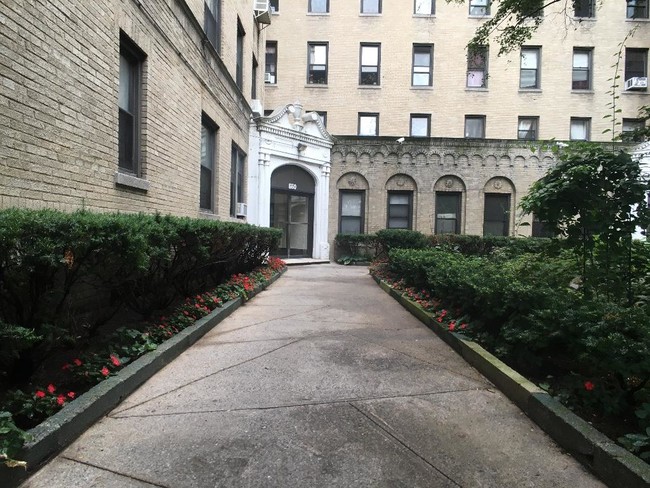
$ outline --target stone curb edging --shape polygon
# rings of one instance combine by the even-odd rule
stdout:
[[[156,350],[150,352],[133,361],[115,374],[94,386],[58,412],[28,432],[33,438],[16,458],[27,461],[28,470],[0,465],[0,486],[7,488],[15,487],[36,471],[46,461],[69,445],[86,430],[110,411],[141,385],[173,360],[246,302],[240,297],[226,303],[158,346]],[[270,279],[268,283],[255,288],[248,296],[249,300],[275,282],[288,268],[284,268]]]
[[[643,488],[650,486],[650,466],[617,444],[559,402],[546,392],[522,376],[476,343],[465,338],[440,326],[428,312],[377,277],[372,276],[384,291],[394,298],[413,315],[431,329],[469,363],[495,385],[529,417],[563,448],[567,451],[610,487]]]

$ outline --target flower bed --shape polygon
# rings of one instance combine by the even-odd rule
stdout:
[[[0,406],[0,460],[5,460],[11,467],[21,464],[11,460],[27,438],[24,430],[33,427],[60,410],[94,385],[112,376],[139,357],[158,348],[162,343],[191,326],[197,321],[233,299],[247,300],[254,291],[265,285],[287,266],[282,260],[269,257],[267,263],[251,272],[234,275],[224,283],[209,291],[189,297],[164,316],[134,328],[120,328],[87,350],[71,352],[57,364],[50,362],[52,381],[41,384],[32,384],[27,388],[6,393]]]

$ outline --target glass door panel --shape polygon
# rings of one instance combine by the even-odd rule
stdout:
[[[289,195],[289,226],[288,230],[289,248],[290,255],[308,255],[309,228],[309,199],[307,196],[293,195]]]

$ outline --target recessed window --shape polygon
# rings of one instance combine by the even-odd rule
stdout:
[[[237,33],[236,56],[236,84],[242,91],[243,87],[243,80],[244,58],[244,44],[245,32],[242,25],[238,17],[237,22]]]
[[[339,199],[340,205],[339,233],[344,234],[360,234],[364,233],[365,195],[365,191],[359,191],[341,190]]]
[[[265,68],[265,77],[264,79],[265,83],[273,84],[277,84],[277,41],[266,41]]]
[[[487,83],[488,73],[487,69],[488,63],[488,48],[482,46],[468,49],[467,62],[467,82],[466,86],[469,88],[483,88],[487,87]]]
[[[361,13],[366,14],[377,14],[381,13],[381,0],[361,0]]]
[[[201,129],[201,151],[200,174],[200,208],[205,210],[214,211],[214,170],[216,154],[216,144],[217,126],[207,116],[203,115]]]
[[[430,128],[431,116],[428,114],[411,114],[410,119],[410,137],[430,137]]]
[[[571,118],[570,125],[570,140],[579,141],[586,141],[590,140],[590,132],[591,118]]]
[[[431,15],[435,14],[435,0],[415,0],[414,7],[414,14],[419,15]]]
[[[308,67],[307,84],[327,84],[328,78],[328,43],[308,43]]]
[[[548,228],[548,225],[543,222],[535,215],[533,215],[532,230],[532,237],[541,238],[550,238],[554,237],[553,231]]]
[[[358,135],[363,136],[378,136],[378,124],[379,114],[375,113],[359,113],[358,124]]]
[[[624,118],[622,121],[622,130],[621,139],[626,142],[643,142],[645,136],[642,132],[645,128],[645,120],[641,119],[634,119]]]
[[[490,0],[469,0],[469,16],[486,16],[490,15]]]
[[[628,19],[648,19],[648,0],[627,0],[627,15],[626,13]]]
[[[308,5],[308,13],[329,13],[329,0],[309,0]]]
[[[238,209],[238,203],[245,203],[244,186],[244,176],[246,155],[237,145],[233,143],[231,157],[231,170],[230,193],[230,215],[234,217],[237,215]]]
[[[475,138],[480,139],[485,138],[485,123],[486,119],[484,115],[466,115],[465,118],[465,138]]]
[[[389,229],[412,229],[413,192],[389,191],[388,196],[387,227]]]
[[[327,127],[327,112],[325,111],[315,111],[321,118],[322,121],[324,126]]]
[[[595,0],[573,0],[574,12],[574,17],[581,18],[591,18],[595,16]]]
[[[362,85],[380,85],[380,44],[361,44],[360,57],[360,79],[359,83]]]
[[[217,52],[220,53],[221,41],[221,0],[205,0],[204,7],[204,28],[207,38]]]
[[[279,13],[279,0],[270,0],[269,5],[271,13]]]
[[[520,88],[525,89],[535,89],[540,88],[539,70],[540,52],[540,48],[522,48],[520,60]]]
[[[629,80],[633,78],[647,78],[648,49],[630,48],[626,48],[625,53],[625,74],[626,90],[634,89],[632,90],[647,91],[647,79],[644,87],[643,85],[639,86],[638,79],[636,84]]]
[[[119,115],[118,139],[119,152],[118,161],[119,169],[136,175],[140,173],[139,157],[141,126],[142,82],[142,68],[145,57],[144,53],[125,35],[121,35],[120,42],[120,53],[118,107]]]
[[[574,48],[573,53],[572,84],[572,90],[590,90],[592,77],[591,73],[592,59],[592,50],[584,48]]]
[[[484,236],[509,236],[509,231],[510,199],[510,194],[490,193],[486,193],[484,203],[484,227],[483,232]]]
[[[460,234],[461,210],[461,202],[462,194],[459,192],[446,192],[436,191],[436,207],[435,234]]]
[[[258,64],[257,60],[255,56],[252,57],[251,80],[251,99],[257,99],[257,92],[258,72]]]
[[[433,45],[421,45],[417,44],[413,46],[412,86],[432,86],[432,72],[433,50]]]
[[[518,140],[537,140],[538,136],[538,131],[539,117],[519,117],[518,122]]]

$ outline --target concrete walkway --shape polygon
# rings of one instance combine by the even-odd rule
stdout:
[[[31,487],[285,487],[552,487],[591,488],[603,486],[576,461],[564,453],[495,388],[377,286],[363,267],[315,265],[291,268],[278,282],[240,309],[153,378],[22,486]]]

